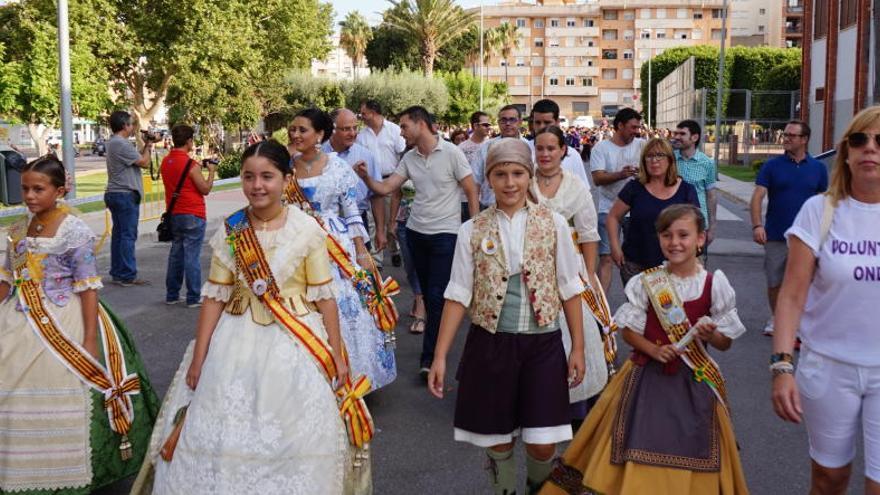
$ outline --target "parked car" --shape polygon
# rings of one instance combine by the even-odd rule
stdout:
[[[103,156],[106,152],[106,147],[105,142],[103,137],[98,137],[93,144],[91,153],[92,155]]]

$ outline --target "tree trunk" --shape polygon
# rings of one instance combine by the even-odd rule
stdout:
[[[133,132],[139,147],[144,145],[139,131],[143,128],[145,123],[148,128],[150,122],[154,117],[164,102],[172,76],[170,73],[165,75],[158,89],[151,95],[152,99],[148,105],[148,89],[146,85],[146,81],[144,77],[135,77],[135,81],[130,81],[126,84],[133,97],[132,113],[134,114],[133,124],[134,128]]]
[[[48,153],[48,146],[47,139],[52,128],[41,123],[37,124],[29,123],[27,126],[31,139],[36,147],[38,152],[38,156],[42,156]]]
[[[423,72],[426,77],[433,77],[433,67],[436,54],[436,48],[433,39],[426,39],[423,43],[421,58]]]

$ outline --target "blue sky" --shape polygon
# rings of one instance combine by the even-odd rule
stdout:
[[[386,0],[331,0],[330,2],[333,6],[336,14],[335,21],[335,25],[346,16],[349,11],[357,10],[366,17],[371,25],[374,25],[381,21],[381,12],[385,10],[391,4]],[[458,0],[459,4],[466,8],[480,5],[478,0]],[[486,3],[495,3],[495,0],[491,0]]]

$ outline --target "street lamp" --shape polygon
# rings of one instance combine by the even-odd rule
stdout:
[[[73,138],[72,111],[70,62],[69,47],[68,0],[58,0],[57,5],[59,68],[60,112],[62,127],[62,160],[69,178],[69,188],[66,195],[69,200],[75,198],[75,158]]]
[[[481,112],[483,109],[483,83],[484,61],[484,20],[483,1],[481,0],[480,3],[480,18],[479,41],[479,52],[480,50],[479,58],[480,68],[479,89],[480,87],[479,106]]]
[[[649,52],[648,63],[648,97],[647,120],[647,124],[649,128],[651,127],[652,107],[652,62],[652,56],[653,54],[650,45],[648,48]],[[641,32],[646,34],[650,37],[652,32],[649,28],[644,28]]]

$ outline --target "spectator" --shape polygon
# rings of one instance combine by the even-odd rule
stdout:
[[[862,111],[854,117],[837,147],[838,151],[828,194],[808,198],[785,234],[789,255],[775,313],[775,330],[770,369],[773,375],[772,401],[775,412],[784,420],[806,424],[812,470],[810,493],[846,494],[858,443],[865,446],[865,494],[880,494],[880,348],[877,344],[880,339],[880,284],[874,270],[880,263],[876,249],[880,231],[880,108],[874,106]],[[792,125],[785,130],[784,143],[801,142],[806,139],[790,135],[807,133]],[[796,332],[803,340],[796,374],[793,363]]]
[[[714,161],[702,152],[697,149],[701,138],[701,128],[695,120],[685,120],[677,124],[671,143],[675,151],[675,157],[679,173],[682,179],[695,187],[703,216],[707,223],[705,227],[707,236],[706,247],[710,244],[714,238],[717,221],[716,215],[717,209],[717,196],[715,188],[717,169]]]
[[[378,182],[369,177],[363,164],[358,167],[358,173],[372,190],[380,194],[389,194],[400,188],[407,179],[411,180],[416,192],[407,223],[406,237],[415,259],[415,266],[427,308],[427,317],[419,373],[426,378],[433,359],[444,301],[444,292],[449,281],[458,229],[460,225],[459,186],[468,195],[471,217],[478,212],[477,189],[472,177],[472,172],[463,153],[454,145],[439,138],[432,130],[432,117],[423,107],[415,106],[407,109],[400,116],[402,133],[410,149],[404,156],[397,169],[388,179]]]
[[[768,160],[759,170],[750,206],[754,242],[764,246],[765,252],[764,264],[771,315],[763,331],[768,336],[773,334],[773,316],[786,265],[788,250],[784,235],[807,199],[826,190],[828,186],[828,175],[825,166],[806,152],[811,130],[805,122],[794,120],[786,125],[783,135],[784,155]],[[768,202],[765,225],[761,220],[762,202],[766,195]]]
[[[606,221],[610,210],[627,181],[639,173],[640,156],[645,141],[638,137],[640,130],[641,114],[630,108],[623,108],[615,115],[613,123],[615,133],[608,139],[603,139],[591,149],[591,172],[594,183],[599,191],[599,199],[597,208],[600,239],[599,250],[599,279],[606,294],[611,282],[612,266],[611,249]],[[621,234],[619,229],[616,233]]]
[[[458,146],[468,139],[467,131],[463,129],[455,129],[451,134],[449,140],[454,144]]]
[[[551,125],[559,127],[559,107],[557,103],[548,99],[544,99],[536,102],[533,106],[530,114],[529,125],[533,136]],[[588,189],[590,189],[590,184],[585,171],[583,162],[579,154],[574,151],[567,148],[566,153],[562,160],[562,168],[568,171],[581,180]],[[533,138],[527,143],[532,151],[533,162],[535,157]]]
[[[178,303],[180,290],[185,277],[187,290],[186,305],[191,308],[200,306],[201,292],[201,273],[200,254],[206,228],[206,211],[205,196],[209,194],[212,188],[215,174],[215,164],[209,161],[204,162],[208,172],[208,179],[203,178],[201,167],[190,155],[194,147],[194,129],[187,125],[176,125],[170,130],[173,147],[163,160],[161,166],[161,174],[165,192],[166,208],[170,208],[170,204],[178,184],[182,177],[186,175],[172,211],[168,210],[171,217],[172,242],[167,265],[166,278],[166,304],[172,305]]]
[[[489,184],[485,179],[484,170],[489,147],[494,142],[505,137],[513,137],[525,141],[521,134],[520,129],[522,122],[522,116],[518,107],[514,105],[506,105],[499,110],[498,117],[498,122],[500,131],[499,135],[483,142],[475,159],[469,163],[473,172],[473,177],[479,187],[479,201],[481,209],[484,209],[495,203],[495,196]]]
[[[359,162],[365,162],[369,173],[375,180],[381,180],[381,173],[372,153],[364,146],[356,142],[358,131],[357,117],[351,110],[341,108],[333,111],[330,115],[334,124],[334,130],[329,139],[322,144],[322,150],[325,154],[334,152],[340,158],[354,168]],[[368,249],[372,249],[369,239],[369,220],[367,214],[368,209],[372,212],[375,229],[376,251],[380,251],[385,248],[387,240],[384,200],[383,196],[374,194],[369,190],[364,182],[360,181],[357,187],[357,203],[364,226],[368,233],[368,237],[366,245]]]
[[[489,120],[489,115],[480,111],[476,111],[470,116],[471,134],[470,138],[458,144],[459,148],[464,154],[469,164],[473,170],[474,162],[479,159],[481,146],[485,142],[491,131],[491,124]],[[462,223],[470,219],[469,210],[467,199],[462,191],[461,199],[462,217]],[[475,181],[479,183],[483,181],[475,177]]]
[[[106,144],[106,159],[108,182],[105,192],[104,201],[111,214],[112,221],[111,244],[111,264],[110,273],[113,283],[121,286],[144,285],[149,282],[137,277],[135,246],[138,234],[139,204],[143,196],[142,169],[149,168],[153,143],[147,140],[140,154],[129,140],[134,130],[130,114],[124,111],[115,111],[110,115],[109,122],[113,134]]]

